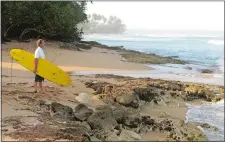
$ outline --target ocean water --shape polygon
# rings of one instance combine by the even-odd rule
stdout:
[[[97,74],[101,73],[106,74],[112,74],[125,76],[140,77],[146,77],[170,79],[180,80],[185,81],[200,82],[224,85],[224,38],[223,33],[213,32],[177,32],[179,33],[171,32],[143,32],[141,33],[136,31],[134,32],[128,32],[122,35],[84,35],[82,39],[89,41],[97,41],[103,44],[110,46],[122,46],[127,49],[130,49],[142,52],[150,53],[154,53],[163,56],[178,56],[178,58],[184,60],[189,61],[188,66],[192,67],[191,71],[183,68],[188,65],[175,65],[171,64],[159,65],[146,65],[154,68],[154,70],[142,72],[77,72],[74,74],[80,74],[84,75],[91,74]],[[205,104],[196,106],[192,105],[188,105],[188,112],[186,118],[186,122],[195,122],[208,123],[218,128],[217,132],[208,129],[204,129],[204,131],[210,141],[224,141],[224,101],[220,101],[215,104]],[[213,78],[209,78],[199,77],[198,74],[200,74],[199,69],[210,69],[214,70]]]
[[[121,35],[83,35],[84,40],[95,41],[111,46],[124,46],[124,48],[149,53],[154,53],[163,56],[178,56],[178,58],[184,60],[189,61],[190,66],[194,66],[198,65],[202,67],[199,68],[206,68],[215,70],[215,72],[221,75],[216,75],[220,78],[224,71],[224,38],[223,34],[217,34],[219,33],[211,34],[207,33],[203,34],[194,34],[196,33],[191,34],[169,33],[165,33],[161,32],[156,34],[152,33],[153,34],[146,34],[128,33]]]
[[[207,123],[218,128],[218,131],[213,131],[209,129],[204,129],[205,134],[208,136],[208,140],[211,141],[224,141],[224,100],[221,101],[214,104],[211,103],[199,105],[198,106],[188,105],[189,110],[188,110],[186,118],[186,122],[194,122]]]

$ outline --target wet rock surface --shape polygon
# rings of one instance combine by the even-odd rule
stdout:
[[[112,98],[114,99],[122,95],[125,99],[123,100],[126,100],[126,96],[124,95],[130,95],[127,100],[131,100],[133,94],[134,94],[139,97],[139,99],[147,102],[151,102],[152,101],[156,103],[161,101],[164,96],[167,96],[172,97],[176,99],[185,101],[202,100],[211,102],[212,100],[218,101],[224,98],[224,91],[223,86],[219,86],[203,84],[193,83],[188,83],[177,81],[168,81],[157,79],[146,78],[140,79],[131,79],[130,77],[126,78],[122,77],[126,81],[123,85],[119,85],[111,84],[103,82],[91,83],[93,82],[87,82],[85,83],[86,87],[94,89],[96,91],[95,94],[108,94],[105,96],[109,95],[114,97]],[[115,75],[101,75],[101,77],[109,78],[113,78],[114,76]],[[111,86],[112,90],[108,91],[104,89],[107,86]],[[217,97],[216,94],[221,94]],[[117,75],[115,78],[117,79],[118,77]],[[104,100],[104,96],[102,99]],[[125,101],[123,103],[126,104]]]

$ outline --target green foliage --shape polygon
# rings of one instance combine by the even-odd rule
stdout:
[[[46,38],[51,38],[59,40],[69,41],[80,40],[81,38],[82,30],[77,29],[77,25],[87,20],[87,15],[85,14],[86,2],[84,1],[80,2],[76,1],[5,1],[1,2],[2,14],[2,29],[3,33],[2,36],[6,37],[6,36],[10,37],[10,35],[16,35],[18,38],[30,32],[32,32],[38,35],[42,35],[48,37]],[[8,32],[11,33],[8,36]]]

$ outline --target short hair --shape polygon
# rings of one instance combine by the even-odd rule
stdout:
[[[43,40],[42,39],[38,39],[37,42],[37,46],[41,46],[39,45],[42,44]]]

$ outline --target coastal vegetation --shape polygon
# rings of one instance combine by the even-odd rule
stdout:
[[[2,33],[2,41],[10,41],[7,39],[16,39],[21,41],[25,38],[29,39],[32,38],[38,38],[39,35],[48,39],[63,41],[69,41],[80,40],[82,35],[82,29],[78,29],[77,24],[87,21],[87,15],[85,12],[87,2],[85,1],[26,1],[1,1],[2,15],[2,21],[1,25]]]

